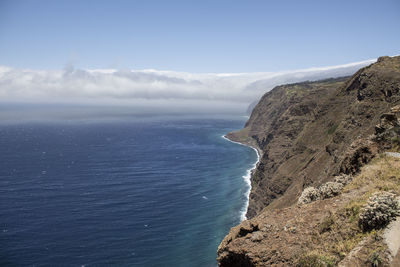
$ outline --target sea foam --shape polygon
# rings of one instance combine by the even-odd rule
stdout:
[[[260,158],[259,151],[254,147],[239,142],[233,141],[226,137],[226,135],[222,135],[222,138],[230,142],[244,146],[246,146],[251,148],[256,152],[257,156],[257,161],[253,164],[251,168],[247,170],[245,175],[241,177],[245,180],[245,181],[247,185],[248,189],[245,194],[246,198],[246,202],[242,209],[240,211],[240,217],[241,221],[243,221],[247,219],[246,215],[248,208],[249,204],[249,200],[251,189],[251,175],[252,173],[255,169],[260,160]]]

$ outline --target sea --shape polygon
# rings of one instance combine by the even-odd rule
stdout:
[[[254,149],[224,139],[223,135],[233,130],[242,129],[247,118],[238,116],[226,118],[167,118],[159,117],[130,120],[63,121],[39,122],[0,123],[0,266],[203,266],[217,266],[216,253],[219,244],[231,228],[243,220],[248,203],[250,170],[258,159]]]

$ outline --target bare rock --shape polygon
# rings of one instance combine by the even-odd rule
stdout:
[[[369,162],[373,158],[377,155],[378,151],[378,145],[374,142],[366,138],[367,139],[358,139],[352,143],[349,149],[346,153],[340,167],[340,171],[343,173],[352,175],[360,171],[361,167]]]

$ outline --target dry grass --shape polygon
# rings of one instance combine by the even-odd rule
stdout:
[[[363,167],[361,171],[353,180],[353,181],[344,188],[344,193],[351,194],[351,198],[335,211],[325,218],[319,223],[318,228],[314,233],[313,239],[316,248],[321,251],[317,254],[331,259],[336,258],[335,264],[341,260],[363,240],[367,240],[370,247],[381,248],[383,245],[379,237],[382,230],[377,231],[363,232],[358,225],[358,218],[360,210],[367,202],[370,196],[377,191],[393,191],[400,196],[400,159],[384,155],[380,155],[369,164]]]
[[[301,257],[296,265],[298,267],[331,267],[335,266],[335,262],[336,262],[335,258],[327,255],[324,255],[323,252],[317,251],[313,251],[309,253],[307,253]]]
[[[360,174],[356,176],[352,183],[351,183],[344,188],[344,192],[348,192],[359,189],[365,189],[365,194],[361,197],[354,200],[357,202],[362,202],[370,197],[374,192],[379,191],[392,191],[399,195],[400,193],[400,159],[382,154],[374,159],[371,163],[362,168],[362,170]]]

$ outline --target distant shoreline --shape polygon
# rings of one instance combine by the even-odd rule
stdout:
[[[241,222],[248,219],[247,218],[246,216],[249,205],[249,201],[251,189],[251,177],[258,164],[260,160],[260,154],[257,148],[254,147],[248,144],[241,143],[236,141],[234,141],[228,138],[227,135],[222,135],[221,137],[226,140],[233,143],[252,148],[255,151],[257,155],[257,160],[250,169],[247,170],[246,175],[242,176],[242,177],[248,185],[248,189],[246,193],[246,203],[244,207],[241,211]]]

